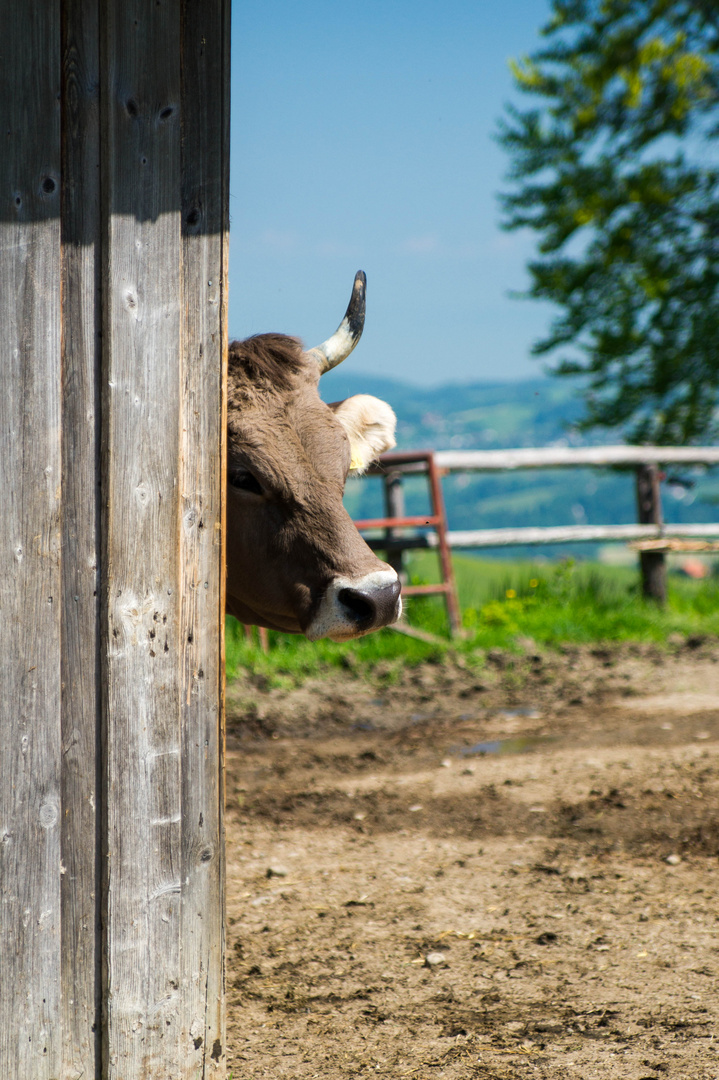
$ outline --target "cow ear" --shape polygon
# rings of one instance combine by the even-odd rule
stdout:
[[[352,456],[350,470],[352,474],[359,475],[381,454],[395,446],[396,415],[388,404],[372,396],[360,394],[329,405],[349,438]]]

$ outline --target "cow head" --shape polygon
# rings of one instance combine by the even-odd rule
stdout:
[[[400,585],[396,572],[378,559],[359,535],[341,500],[349,472],[362,472],[376,456],[394,445],[395,416],[388,404],[363,394],[329,405],[318,397],[319,376],[347,357],[360,337],[364,321],[365,277],[360,271],[356,277],[348,311],[335,334],[319,347],[304,352],[298,340],[278,334],[265,334],[230,344],[228,395],[227,610],[241,621],[319,639],[348,640],[396,621],[401,613]]]

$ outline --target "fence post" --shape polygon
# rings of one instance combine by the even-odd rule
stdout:
[[[388,518],[401,518],[405,516],[405,505],[402,475],[399,471],[390,471],[384,475],[383,480],[385,513]],[[406,580],[404,573],[404,549],[400,546],[394,546],[394,542],[399,538],[399,530],[388,527],[385,531],[385,539],[387,544],[386,555],[387,562],[396,572],[402,581]]]
[[[446,603],[451,635],[454,637],[460,633],[462,625],[462,621],[455,581],[450,549],[447,540],[446,516],[439,470],[432,455],[428,462],[428,469],[434,512],[438,517],[437,532],[438,545],[443,578],[446,588]]]
[[[46,0],[30,18],[24,6],[0,0],[3,34],[0,92],[4,142],[0,162],[0,649],[1,664],[0,845],[2,984],[0,991],[0,1074],[4,1080],[168,1080],[222,1077],[225,1072],[223,960],[223,543],[228,166],[229,0],[149,4],[136,0]]]
[[[639,524],[654,524],[659,526],[663,525],[660,488],[660,474],[657,464],[642,464],[637,467],[636,480],[638,519]],[[662,604],[666,603],[666,566],[664,552],[642,551],[640,555],[640,565],[643,596]]]

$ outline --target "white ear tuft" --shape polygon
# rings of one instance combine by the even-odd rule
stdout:
[[[356,475],[360,474],[381,454],[395,445],[396,416],[388,404],[372,396],[360,394],[330,405],[348,435],[352,452],[351,472]]]

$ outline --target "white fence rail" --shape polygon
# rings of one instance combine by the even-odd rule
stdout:
[[[443,473],[516,471],[527,469],[628,467],[639,470],[670,465],[719,465],[719,447],[709,447],[618,446],[520,448],[484,451],[438,451],[434,453],[434,465]],[[651,508],[652,522],[635,524],[500,528],[468,530],[447,530],[447,543],[453,548],[487,548],[520,545],[541,545],[586,542],[658,540],[664,538],[719,538],[719,523],[663,524],[657,487]],[[412,454],[399,452],[382,455],[379,470],[386,476],[426,471],[426,464],[412,459]],[[417,541],[405,543],[407,547],[422,546],[437,547],[437,533],[431,532]],[[395,537],[395,545],[400,546],[402,541]]]
[[[482,451],[437,451],[434,455],[435,464],[441,469],[448,472],[491,471],[569,467],[599,467],[657,465],[719,465],[719,447],[708,446],[692,447],[632,446],[620,445],[573,448],[568,447],[524,448]]]
[[[447,530],[447,540],[451,548],[488,548],[521,545],[542,545],[578,542],[596,542],[650,540],[666,538],[696,538],[707,539],[719,536],[719,523],[664,525],[630,525],[500,528],[481,530]],[[427,537],[428,547],[437,546],[435,533]]]

